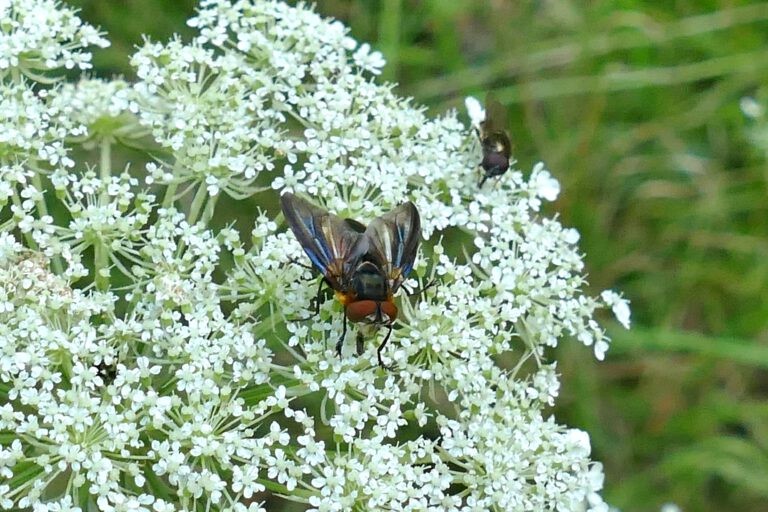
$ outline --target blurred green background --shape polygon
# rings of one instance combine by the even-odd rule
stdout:
[[[606,362],[595,363],[591,351],[576,343],[563,343],[557,356],[563,377],[562,398],[555,413],[560,421],[589,431],[596,459],[605,463],[607,501],[625,511],[655,510],[671,501],[687,511],[768,511],[768,204],[767,125],[744,116],[739,106],[742,96],[766,97],[762,86],[768,83],[768,2],[714,0],[659,2],[635,0],[592,1],[546,0],[522,2],[507,0],[319,0],[316,10],[345,21],[357,39],[371,42],[389,61],[383,78],[399,82],[400,93],[413,96],[436,114],[461,106],[467,93],[483,98],[490,89],[508,108],[518,167],[525,171],[541,158],[563,185],[563,193],[548,213],[559,212],[562,223],[579,228],[593,294],[605,288],[619,289],[633,302],[633,331],[624,332],[607,319],[614,341]],[[193,0],[76,0],[84,18],[106,30],[114,46],[95,55],[96,75],[133,77],[127,59],[143,33],[162,40],[174,33],[191,34],[184,22],[194,10]]]

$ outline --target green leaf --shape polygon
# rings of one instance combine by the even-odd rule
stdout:
[[[719,476],[731,484],[750,491],[764,497],[768,497],[768,453],[754,443],[742,438],[723,436],[708,439],[701,443],[675,453],[667,457],[660,465],[663,470],[671,473],[672,477],[686,478],[690,473],[708,472]]]
[[[26,461],[25,462],[21,462],[15,465],[13,469],[14,476],[8,482],[9,487],[13,489],[33,479],[37,476],[43,473],[43,468],[34,462]]]
[[[729,337],[713,337],[698,333],[638,327],[634,327],[628,331],[617,328],[608,329],[613,341],[611,345],[610,353],[617,354],[626,354],[640,350],[650,352],[659,351],[680,352],[727,360],[752,366],[768,368],[768,347],[757,344],[752,340]]]
[[[160,498],[169,502],[174,502],[177,498],[177,492],[169,486],[162,478],[155,474],[151,467],[151,464],[147,463],[147,468],[143,473],[146,479],[148,488],[151,489],[152,493],[155,497]]]

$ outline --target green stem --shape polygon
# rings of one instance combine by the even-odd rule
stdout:
[[[108,263],[108,257],[106,245],[104,243],[100,238],[94,245],[95,255],[95,259],[94,263],[95,269],[95,282],[96,288],[100,291],[107,291],[109,288],[109,276],[108,271],[103,271],[109,267],[107,267]]]
[[[36,201],[36,207],[39,213],[39,217],[47,216],[49,214],[45,200],[44,193],[41,198]],[[35,168],[32,177],[32,184],[39,192],[44,190],[39,169]],[[55,273],[59,274],[63,274],[63,263],[60,257],[57,256],[52,259],[52,266]]]
[[[96,288],[100,291],[108,291],[110,282],[108,269],[109,267],[109,249],[103,238],[99,237],[94,246],[95,253],[94,262]],[[106,186],[112,176],[111,163],[111,150],[112,140],[106,137],[102,139],[100,146],[100,177],[102,181],[103,187],[99,197],[99,202],[101,206],[107,205],[109,198]]]
[[[108,137],[103,137],[100,149],[100,177],[103,182],[108,182],[112,175],[111,166],[111,151],[112,139]],[[100,199],[103,201],[108,198],[106,189],[104,189],[101,194]]]
[[[207,189],[205,183],[201,182],[198,187],[187,217],[188,223],[193,226],[197,221],[200,215],[200,211],[205,200],[207,196]]]
[[[33,237],[31,232],[27,232],[22,234],[23,235],[30,249],[35,250],[39,249]],[[22,202],[15,188],[11,197],[13,203],[16,207],[18,211],[23,211]]]
[[[39,171],[38,169],[35,169],[32,176],[32,183],[36,190],[40,191],[44,190]],[[40,215],[40,217],[48,215],[48,209],[43,196],[39,199],[36,200],[36,206]]]
[[[201,221],[207,226],[213,216],[215,209],[216,204],[219,197],[220,193],[216,195],[209,198],[210,199],[206,204],[204,211],[203,210]]]
[[[170,208],[173,204],[175,199],[175,195],[179,184],[175,182],[171,182],[168,186],[165,193],[162,203],[162,208]]]
[[[207,189],[204,182],[201,182],[198,187],[187,217],[187,220],[190,226],[196,224],[200,215],[202,206],[207,196]],[[177,254],[182,254],[186,247],[184,241],[180,240],[177,250]]]

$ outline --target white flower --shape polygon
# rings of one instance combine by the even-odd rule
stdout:
[[[615,292],[610,290],[602,291],[601,297],[607,306],[611,308],[617,320],[621,323],[624,328],[629,329],[630,327],[630,314],[629,301],[625,299],[620,295]]]
[[[556,200],[560,192],[560,187],[559,183],[544,167],[544,163],[537,163],[533,170],[531,180],[535,186],[536,195],[550,202]]]
[[[465,105],[471,124],[475,129],[479,130],[481,125],[485,119],[485,110],[482,106],[480,102],[475,98],[470,96],[470,97],[465,98]]]
[[[109,44],[94,27],[82,22],[76,15],[76,11],[54,0],[37,0],[33,1],[5,0],[0,5],[0,16],[2,20],[0,31],[0,69],[15,68],[36,78],[40,78],[39,72],[63,67],[67,69],[78,68],[83,70],[91,68],[91,54],[82,50],[88,46],[105,47]]]
[[[475,133],[452,113],[436,118],[373,79],[385,62],[380,54],[350,38],[344,25],[278,1],[204,0],[190,25],[198,31],[191,41],[146,42],[132,58],[138,82],[87,80],[49,87],[38,72],[89,65],[86,44],[104,44],[99,35],[64,7],[48,0],[0,2],[5,19],[0,36],[0,68],[16,70],[0,86],[0,206],[5,220],[0,231],[0,434],[0,476],[0,503],[3,508],[74,510],[86,500],[104,510],[168,511],[194,508],[261,511],[255,497],[297,501],[313,510],[604,510],[602,465],[591,461],[588,433],[557,424],[548,411],[561,391],[550,349],[565,339],[579,340],[603,359],[610,341],[594,318],[596,309],[609,306],[622,324],[629,326],[628,302],[610,290],[596,298],[586,295],[578,232],[542,214],[542,202],[558,198],[559,182],[539,163],[529,173],[511,169],[495,188],[477,193]],[[419,289],[434,278],[439,284],[412,297],[397,291],[398,318],[383,354],[393,368],[379,369],[377,353],[386,329],[348,324],[340,358],[334,349],[346,327],[342,309],[331,293],[317,293],[322,282],[275,208],[279,192],[291,190],[343,217],[367,222],[409,199],[420,212],[424,245],[403,288]],[[129,142],[146,165],[112,168],[118,141]],[[466,106],[475,129],[485,118],[480,103],[468,97]]]
[[[146,130],[139,126],[138,122],[131,110],[133,101],[132,90],[127,82],[119,80],[82,79],[74,84],[67,83],[53,90],[48,96],[49,108],[56,109],[61,124],[73,126],[68,137],[70,141],[84,142],[87,138],[96,139],[101,137],[114,138],[122,142],[147,136]],[[91,147],[92,143],[85,146]]]
[[[353,55],[354,63],[359,67],[373,74],[377,75],[381,73],[381,69],[386,63],[381,52],[371,52],[370,44],[364,43],[359,48]]]
[[[0,176],[4,181],[8,180],[11,187],[20,185],[29,188],[26,178],[33,176],[29,169],[35,161],[40,161],[54,167],[71,167],[75,164],[69,157],[64,145],[64,138],[71,133],[79,133],[81,129],[74,121],[64,120],[55,106],[49,104],[50,97],[42,92],[35,92],[23,81],[11,83],[5,82],[0,83],[0,142],[4,147],[3,169],[13,169],[13,172],[4,171]]]

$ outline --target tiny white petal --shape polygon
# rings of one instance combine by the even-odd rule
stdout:
[[[465,98],[465,106],[471,123],[473,127],[479,128],[480,124],[485,121],[485,110],[479,100],[470,96]]]

